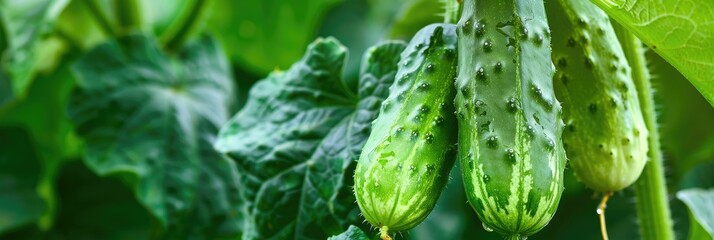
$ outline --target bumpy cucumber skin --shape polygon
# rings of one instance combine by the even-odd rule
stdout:
[[[547,225],[557,208],[563,189],[563,174],[566,158],[561,138],[564,125],[561,119],[561,108],[553,91],[552,80],[554,73],[550,52],[550,34],[542,0],[483,1],[479,0],[465,0],[462,16],[458,24],[458,45],[459,53],[456,106],[459,129],[458,155],[461,163],[465,189],[470,203],[485,226],[509,237],[523,237],[532,235]]]
[[[563,140],[570,163],[578,178],[587,186],[596,191],[605,192],[618,191],[632,184],[640,175],[647,160],[647,132],[630,69],[623,51],[607,15],[596,6],[588,1],[574,0],[553,0],[545,3],[550,22],[561,26],[560,30],[553,33],[553,57],[557,70],[554,80],[556,95],[563,104],[563,115],[566,128],[563,134]]]
[[[457,138],[457,128],[453,105],[455,90],[452,84],[456,74],[456,64],[457,58],[455,24],[432,24],[422,29],[416,34],[402,54],[398,71],[389,96],[382,104],[382,108],[378,117],[373,123],[373,129],[364,147],[355,171],[355,195],[363,216],[374,226],[379,227],[387,226],[389,230],[400,231],[412,228],[425,219],[433,208],[446,184],[455,160],[455,145]]]

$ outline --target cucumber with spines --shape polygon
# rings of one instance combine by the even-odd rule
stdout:
[[[413,38],[406,49],[402,53],[396,78],[390,89],[390,95],[382,104],[382,108],[378,117],[373,123],[373,128],[360,156],[355,173],[355,194],[362,214],[370,224],[379,228],[383,238],[389,237],[387,231],[401,231],[411,229],[426,218],[433,208],[446,184],[455,159],[455,147],[457,132],[453,103],[455,91],[453,84],[456,73],[456,65],[457,57],[455,24],[432,24],[421,29]]]
[[[481,1],[465,0],[458,28],[458,45],[459,53],[456,106],[459,126],[459,139],[458,150],[467,197],[487,230],[494,230],[510,238],[520,238],[532,235],[547,225],[556,211],[563,189],[563,173],[566,159],[561,138],[564,124],[561,119],[561,107],[553,92],[552,79],[555,70],[550,57],[550,33],[542,0]]]
[[[545,3],[550,22],[561,27],[553,33],[553,52],[552,57],[558,71],[554,78],[554,83],[557,97],[563,104],[563,117],[567,127],[563,134],[563,140],[570,163],[579,180],[593,190],[606,193],[620,190],[630,185],[639,177],[647,160],[647,132],[630,69],[619,41],[607,15],[596,6],[588,1],[570,0],[556,0]]]

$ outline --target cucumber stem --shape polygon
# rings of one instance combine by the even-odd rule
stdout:
[[[641,175],[634,185],[637,211],[642,239],[653,240],[674,240],[674,233],[669,204],[665,177],[663,169],[663,159],[661,149],[655,109],[655,103],[652,95],[650,77],[646,64],[643,46],[635,36],[622,26],[614,23],[613,25],[618,32],[622,42],[623,50],[632,69],[632,74],[646,126],[648,130],[649,160],[646,164]]]
[[[388,226],[383,226],[381,227],[380,228],[380,236],[382,240],[391,240],[391,238],[389,234],[388,233]]]
[[[603,197],[597,209],[597,214],[599,215],[601,232],[603,239],[604,240],[609,240],[606,227],[605,215],[605,211],[607,204],[607,202],[612,193],[611,192],[607,192]]]

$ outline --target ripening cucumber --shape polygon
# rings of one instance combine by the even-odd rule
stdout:
[[[550,33],[542,0],[513,0],[499,1],[465,0],[462,15],[458,25],[458,63],[457,94],[455,102],[458,124],[458,156],[460,160],[465,188],[469,201],[487,230],[494,230],[512,239],[530,236],[546,226],[556,211],[563,189],[563,175],[566,158],[561,139],[564,124],[561,119],[562,111],[553,91],[552,80],[555,71],[550,54]]]
[[[573,0],[554,0],[546,2],[547,12],[551,23],[560,25],[559,30],[553,32],[553,53],[552,57],[558,71],[554,78],[556,94],[563,106],[563,117],[566,127],[562,137],[570,163],[579,180],[594,191],[607,192],[618,191],[632,184],[640,175],[646,162],[647,147],[647,132],[630,69],[614,30],[606,14],[589,1]]]
[[[412,228],[425,219],[433,208],[446,184],[455,160],[455,146],[457,135],[457,128],[453,105],[454,92],[453,83],[456,73],[456,65],[457,57],[455,24],[432,24],[421,29],[413,38],[406,49],[402,52],[396,79],[390,89],[390,96],[383,102],[379,116],[373,123],[372,131],[363,149],[356,168],[354,189],[357,201],[363,215],[370,224],[381,229],[384,238],[387,230],[401,231]]]

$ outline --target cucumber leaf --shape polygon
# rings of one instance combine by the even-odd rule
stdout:
[[[228,108],[233,99],[233,88],[229,65],[217,44],[211,38],[203,37],[187,45],[174,56],[166,55],[154,39],[145,36],[131,35],[99,45],[77,61],[74,67],[78,89],[73,93],[69,109],[70,118],[76,126],[77,133],[86,141],[85,165],[101,176],[115,175],[123,179],[134,192],[135,196],[163,226],[168,236],[197,237],[202,236],[208,238],[239,235],[239,217],[236,207],[238,202],[235,165],[212,150],[212,144],[219,127],[228,119]]]
[[[708,239],[714,238],[714,189],[706,190],[693,188],[695,189],[690,189],[682,190],[677,193],[677,197],[686,204],[690,211],[690,239],[706,239],[708,234]],[[698,237],[693,237],[695,235]]]
[[[353,180],[352,175],[362,148],[370,133],[371,123],[377,116],[381,103],[387,96],[396,71],[399,55],[406,45],[402,42],[388,42],[368,50],[363,60],[357,91],[347,88],[342,78],[342,71],[348,50],[333,38],[317,39],[310,45],[305,55],[286,72],[274,72],[251,89],[247,105],[222,128],[215,146],[218,151],[225,153],[236,162],[240,176],[240,190],[244,199],[242,208],[244,219],[244,239],[322,239],[343,232],[349,224],[359,225],[362,221],[352,191]]]
[[[41,44],[43,35],[51,31],[53,23],[62,10],[70,0],[11,0],[0,2],[0,32],[2,55],[0,59],[0,85],[11,85],[12,95],[6,93],[0,95],[0,105],[7,101],[12,96],[16,98],[24,96],[26,90],[30,84],[36,69],[41,61],[47,62],[50,58],[46,56],[39,58],[39,47]]]
[[[714,74],[714,29],[714,1],[695,1],[691,0],[675,1],[647,0],[591,0],[608,14],[612,18],[628,29],[671,64],[687,78],[707,100],[710,104],[714,106],[714,82],[712,78]]]
[[[350,225],[348,229],[344,232],[338,235],[333,236],[328,238],[328,240],[370,240],[367,236],[360,228],[353,225]]]

